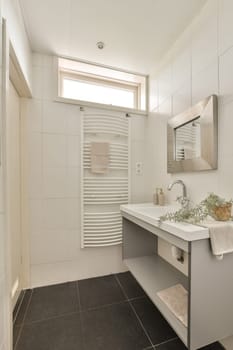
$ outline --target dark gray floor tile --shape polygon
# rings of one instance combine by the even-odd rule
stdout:
[[[145,296],[145,292],[144,291],[140,286],[136,280],[129,271],[128,272],[120,273],[116,275],[125,293],[129,299],[138,297]]]
[[[14,324],[17,325],[21,325],[23,322],[28,305],[31,297],[32,291],[33,290],[26,290],[24,294],[24,296],[20,307],[18,312],[17,313],[16,318]]]
[[[44,287],[34,289],[29,307],[27,311],[25,322],[28,323],[45,319],[52,317],[60,316],[68,313],[77,312],[79,309],[79,305],[76,281],[71,283],[67,283]]]
[[[83,350],[83,342],[82,338],[81,329],[80,314],[73,314],[61,317],[40,322],[37,322],[23,326],[22,332],[16,348],[16,350]]]
[[[87,309],[115,303],[120,302],[126,299],[117,281],[113,275],[108,275],[110,276],[105,276],[101,277],[82,280],[78,282],[80,297],[81,308],[84,310]]]
[[[108,349],[115,350],[141,350],[151,345],[128,302],[124,302],[122,303],[104,307],[99,309],[91,310],[81,313],[83,327],[85,350],[104,350]]]
[[[21,326],[15,326],[14,324],[13,331],[13,348],[15,348],[15,346],[19,337],[20,332],[21,330]]]
[[[186,346],[184,345],[180,339],[174,339],[176,340],[169,341],[165,343],[155,347],[156,350],[187,350]]]
[[[187,350],[186,346],[182,343],[180,339],[177,339],[173,340],[155,347],[156,350]],[[217,342],[204,347],[198,350],[224,350],[224,347]]]
[[[148,333],[151,339],[153,344],[156,345],[168,340],[176,337],[175,333],[163,317],[159,311],[149,299],[150,298],[144,297],[146,298],[136,299],[131,302],[133,306],[143,325]]]

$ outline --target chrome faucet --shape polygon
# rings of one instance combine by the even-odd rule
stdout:
[[[181,180],[177,180],[173,182],[174,183],[169,184],[168,188],[167,188],[170,192],[171,190],[175,184],[180,184],[182,187],[182,198],[180,202],[181,202],[182,207],[187,207],[189,202],[188,198],[187,197],[187,192],[186,187],[183,181]]]

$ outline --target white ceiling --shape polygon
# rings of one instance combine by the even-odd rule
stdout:
[[[144,73],[148,72],[153,69],[172,44],[204,4],[206,0],[20,0],[27,29],[33,51],[47,53],[65,55],[104,64]],[[104,41],[106,47],[102,50],[97,49],[96,45],[97,41]]]

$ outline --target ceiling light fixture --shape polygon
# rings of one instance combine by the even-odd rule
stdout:
[[[98,48],[98,49],[102,50],[103,49],[105,45],[104,42],[100,41],[101,42],[97,42],[97,44],[96,44]]]

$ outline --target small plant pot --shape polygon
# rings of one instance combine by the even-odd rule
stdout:
[[[226,203],[226,204],[219,206],[214,207],[212,210],[211,216],[216,220],[219,221],[228,221],[231,217],[232,203]]]

